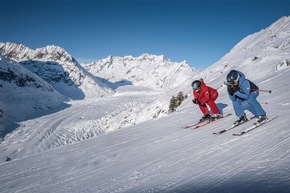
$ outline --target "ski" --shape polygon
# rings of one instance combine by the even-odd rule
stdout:
[[[231,115],[232,114],[228,114],[218,119],[213,121],[209,121],[204,123],[200,125],[196,125],[195,127],[191,127],[192,129],[196,129],[207,125],[211,123],[217,122],[218,121]]]
[[[238,133],[233,133],[233,136],[240,136],[245,134],[263,125],[271,121],[277,117],[277,116],[270,119],[268,119],[260,124],[256,125],[252,125],[251,127],[244,129]]]
[[[225,129],[223,129],[219,131],[212,133],[215,135],[219,135],[226,132],[239,126],[243,124],[248,122],[248,121],[253,119],[254,118],[256,117],[251,117],[250,119],[244,122],[234,125],[232,125],[232,126]]]
[[[185,126],[180,128],[184,129],[192,128],[195,129],[201,127],[208,124],[212,122],[214,122],[221,119],[229,116],[233,114],[228,114],[214,121],[207,122],[203,121],[204,122],[198,122],[194,124]]]
[[[240,123],[236,125],[234,125],[225,129],[212,133],[215,135],[219,135],[226,132],[239,126],[249,121],[245,121],[245,122]]]
[[[184,129],[187,129],[195,126],[203,122],[198,122],[191,125],[188,125],[180,128]]]

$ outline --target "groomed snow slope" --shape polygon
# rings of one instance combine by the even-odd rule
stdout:
[[[269,118],[277,116],[273,121],[241,137],[234,137],[232,134],[251,124],[252,122],[216,137],[212,132],[230,126],[235,117],[234,115],[202,128],[194,130],[182,130],[180,127],[198,120],[200,113],[196,106],[192,105],[190,97],[185,101],[176,113],[160,119],[149,121],[130,127],[103,134],[88,140],[16,159],[0,165],[0,192],[111,192],[216,192],[220,193],[231,192],[239,193],[250,192],[290,192],[290,133],[289,126],[290,122],[288,114],[290,102],[288,97],[290,93],[287,84],[281,84],[289,82],[290,73],[289,69],[284,69],[265,77],[264,81],[257,83],[264,88],[272,88],[272,94],[261,93],[259,99],[268,113]],[[91,109],[86,102],[82,104],[74,104],[68,109],[35,120],[31,120],[25,124],[48,123],[53,128],[53,120],[57,122],[57,117],[68,118],[62,121],[63,126],[69,122],[78,123],[79,114],[75,110],[81,111],[84,115],[84,120],[92,114],[97,113],[98,109],[93,110],[98,103],[90,103]],[[225,88],[220,88],[220,96],[217,102],[224,114],[233,113],[233,109],[227,96]],[[15,141],[13,145],[20,148],[29,144],[26,140],[20,141]],[[1,149],[5,146],[5,142],[2,142]],[[30,149],[38,149],[31,145]],[[101,102],[107,104],[105,100]],[[22,133],[18,133],[19,138]],[[37,134],[33,137],[37,139]]]

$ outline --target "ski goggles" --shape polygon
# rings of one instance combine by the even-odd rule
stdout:
[[[199,87],[195,86],[193,86],[192,89],[195,90],[199,90]]]
[[[237,84],[237,82],[236,81],[232,81],[230,82],[226,82],[224,83],[228,86],[232,86]]]

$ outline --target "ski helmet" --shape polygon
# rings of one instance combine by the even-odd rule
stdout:
[[[240,77],[239,73],[235,70],[232,70],[228,73],[227,78],[227,83],[231,84],[231,85],[238,82]]]
[[[199,90],[201,86],[201,82],[198,80],[196,80],[192,82],[192,86],[193,90]]]

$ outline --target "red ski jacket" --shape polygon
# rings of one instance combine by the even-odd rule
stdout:
[[[201,82],[201,86],[199,90],[194,90],[193,92],[194,98],[196,98],[201,104],[202,105],[206,104],[207,103],[211,100],[211,101],[215,101],[217,99],[218,95],[218,94],[217,90],[208,86],[203,82]]]

